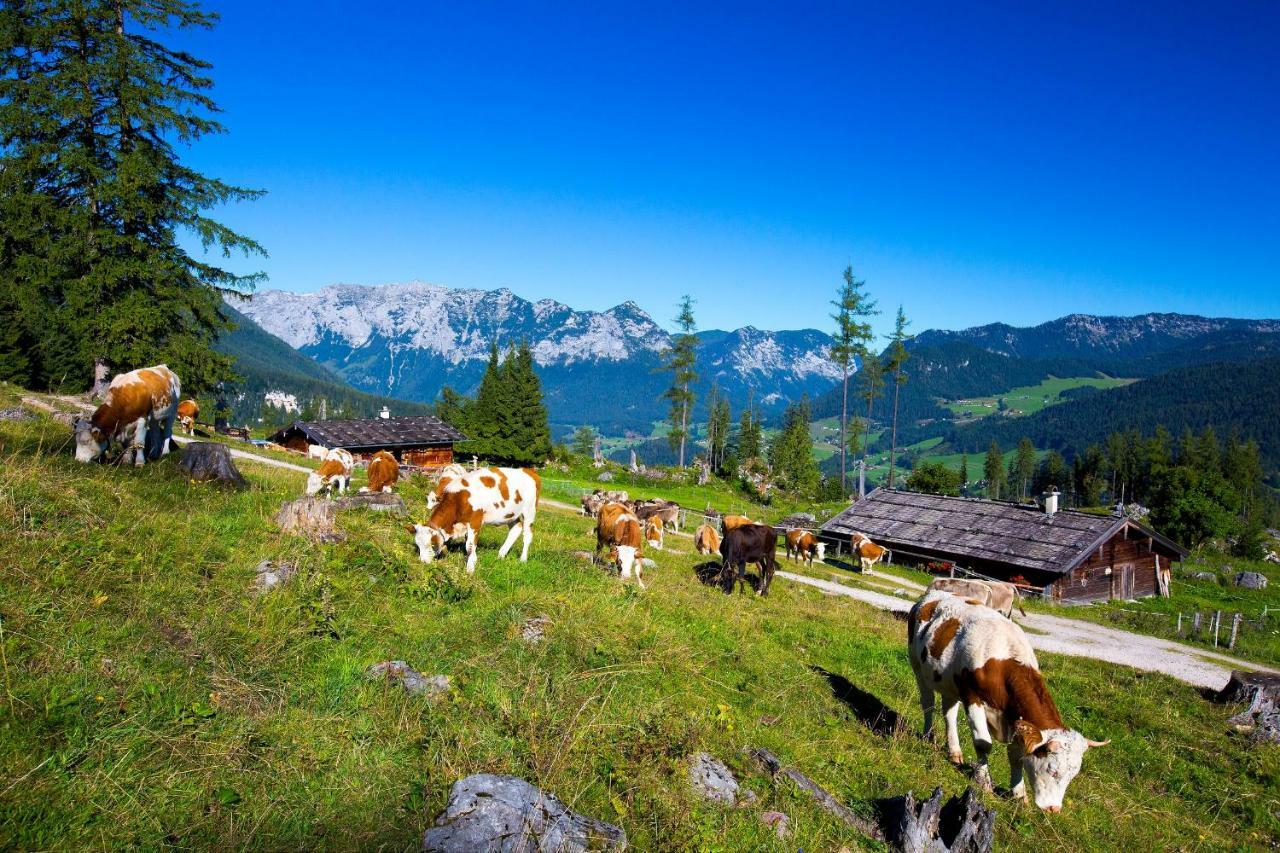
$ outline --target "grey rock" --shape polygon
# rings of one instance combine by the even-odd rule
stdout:
[[[1257,572],[1240,572],[1235,575],[1233,583],[1236,587],[1261,590],[1266,588],[1268,584],[1268,580],[1266,576]]]
[[[253,585],[259,593],[264,593],[288,583],[296,573],[297,569],[295,564],[282,561],[278,563],[268,560],[264,560],[257,565]]]
[[[1218,577],[1215,573],[1206,571],[1193,573],[1192,578],[1198,580],[1217,581]]]
[[[410,695],[422,695],[432,701],[447,694],[452,680],[447,675],[425,676],[411,667],[405,661],[393,660],[371,665],[367,671],[368,677],[399,684]]]
[[[36,419],[36,415],[23,407],[17,406],[8,408],[0,409],[0,420],[11,421],[28,421]]]
[[[609,482],[613,481],[614,477],[613,473],[609,471],[603,471],[597,476],[597,480],[603,482]]]
[[[706,799],[732,806],[736,803],[739,786],[733,774],[723,762],[703,751],[693,756],[690,763],[689,772],[690,782],[694,792]]]
[[[452,787],[445,809],[423,836],[423,850],[441,853],[461,853],[465,851],[500,851],[504,853],[581,853],[588,850],[626,850],[626,833],[619,827],[573,812],[557,798],[516,777],[490,774],[477,774],[460,780]]]
[[[394,514],[405,514],[407,510],[406,504],[401,496],[397,494],[380,492],[376,493],[362,492],[335,499],[333,503],[338,510],[353,509],[366,509],[377,512],[386,512]]]
[[[767,811],[760,814],[760,820],[765,826],[773,829],[780,840],[786,840],[791,834],[789,817],[784,813],[773,811]]]
[[[526,620],[522,627],[521,635],[524,641],[531,644],[536,644],[540,642],[544,639],[545,633],[552,623],[552,620],[548,617],[541,615]]]

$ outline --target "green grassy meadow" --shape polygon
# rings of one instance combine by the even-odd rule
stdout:
[[[945,401],[944,405],[961,418],[981,418],[997,413],[998,401],[1003,397],[1010,414],[1023,415],[1033,414],[1045,408],[1066,401],[1061,395],[1065,391],[1082,387],[1092,387],[1104,390],[1123,386],[1136,380],[1115,378],[1101,375],[1090,377],[1048,377],[1036,385],[1020,386],[999,394],[958,400]]]
[[[352,510],[339,516],[347,541],[327,546],[281,534],[270,521],[281,502],[302,493],[302,474],[241,464],[253,488],[236,494],[187,483],[169,459],[138,470],[74,463],[67,426],[43,418],[27,423],[0,422],[0,653],[0,849],[120,849],[124,848],[415,849],[457,778],[476,772],[514,773],[558,795],[574,809],[622,825],[634,850],[877,849],[787,785],[773,786],[740,757],[743,746],[766,746],[861,813],[904,791],[961,793],[967,778],[917,734],[921,720],[899,621],[857,602],[778,580],[769,599],[723,594],[696,581],[691,552],[657,553],[643,592],[572,555],[591,546],[590,519],[543,509],[529,563],[496,559],[502,531],[485,529],[477,574],[467,578],[458,552],[431,567],[418,563],[400,519]],[[1209,703],[1194,689],[1160,676],[1047,654],[1040,661],[1067,722],[1113,745],[1090,752],[1059,816],[996,797],[998,846],[1008,849],[1263,849],[1280,841],[1280,747],[1247,748],[1224,722],[1234,710]],[[761,802],[730,810],[699,801],[687,790],[685,760],[700,749],[724,758]],[[434,705],[363,675],[369,664],[393,658],[454,680],[450,696]],[[904,731],[876,735],[838,698],[819,668],[847,680],[903,716]],[[300,573],[289,585],[262,596],[249,591],[256,564],[264,558],[297,561]],[[780,843],[757,817],[768,808],[789,814],[795,836]],[[523,622],[538,614],[553,620],[543,643],[529,646],[519,636]],[[419,513],[429,484],[410,480],[401,493]],[[992,775],[1006,781],[1005,750],[995,749]]]

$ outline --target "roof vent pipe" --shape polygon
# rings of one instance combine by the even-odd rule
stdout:
[[[1043,499],[1044,511],[1046,516],[1053,516],[1058,510],[1059,493],[1056,487],[1050,486],[1043,494]]]
[[[383,406],[379,414],[379,419],[390,419],[390,412],[388,406]]]

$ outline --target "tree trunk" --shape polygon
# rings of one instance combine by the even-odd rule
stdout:
[[[848,381],[848,366],[846,362],[843,366],[843,393],[840,426],[841,472],[841,486],[843,494],[847,494],[847,435]]]
[[[898,422],[898,410],[900,383],[898,381],[900,370],[895,370],[894,383],[895,381],[895,390],[893,412],[891,444],[890,464],[888,478],[888,485],[891,490],[894,486],[894,482],[896,463],[896,433]]]
[[[682,470],[685,466],[685,447],[687,435],[688,403],[687,400],[682,404],[681,417],[680,450],[679,453],[679,466]],[[684,387],[687,395],[687,386]]]
[[[93,377],[94,375],[93,385],[90,392],[90,400],[94,402],[100,402],[105,396],[111,382],[111,370],[102,356],[94,359]]]

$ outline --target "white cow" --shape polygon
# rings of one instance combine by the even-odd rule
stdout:
[[[1065,726],[1041,674],[1035,655],[1021,628],[993,610],[943,591],[928,591],[913,607],[908,616],[908,656],[918,684],[926,738],[932,735],[935,692],[942,698],[949,758],[958,765],[963,760],[958,732],[958,712],[963,703],[979,760],[974,780],[989,790],[992,786],[986,761],[994,740],[1008,743],[1012,796],[1025,800],[1024,772],[1037,807],[1053,812],[1060,811],[1067,786],[1079,772],[1086,749],[1109,743],[1090,740]]]
[[[474,573],[477,557],[475,545],[482,525],[510,525],[509,533],[498,555],[504,558],[523,532],[523,545],[520,560],[526,562],[531,542],[541,484],[539,475],[533,469],[487,468],[465,473],[445,484],[443,478],[436,492],[437,501],[426,524],[409,525],[422,562],[429,563],[445,554],[448,540],[461,538],[465,541],[467,574]]]

